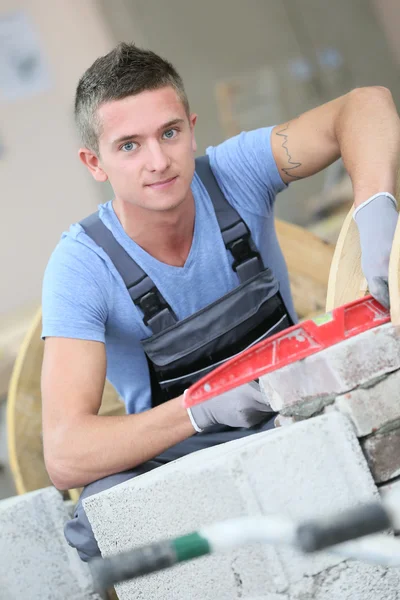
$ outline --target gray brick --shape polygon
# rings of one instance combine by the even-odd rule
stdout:
[[[295,424],[297,421],[296,417],[291,416],[287,416],[280,414],[279,414],[275,417],[274,426],[277,427],[284,427]]]
[[[400,475],[400,428],[385,434],[379,434],[373,435],[362,442],[362,446],[375,482],[379,483],[388,481]]]
[[[261,378],[262,389],[273,409],[288,415],[311,416],[333,401],[336,397],[392,371],[400,369],[400,342],[399,329],[389,323],[366,332],[293,364],[271,373]]]
[[[396,498],[400,498],[400,479],[397,479],[381,484],[378,489],[379,491],[380,497],[384,500],[394,495]],[[397,535],[400,533],[400,527],[397,518],[393,528]]]
[[[359,437],[365,436],[397,421],[400,421],[400,369],[390,374],[388,374],[371,386],[366,388],[359,388],[336,398],[335,404],[338,410],[349,417],[355,426],[356,432]]]
[[[63,535],[63,528],[68,515],[60,493],[53,488],[47,488],[0,502],[0,597],[9,600],[66,600],[100,600],[99,596],[93,592],[93,583],[87,565],[81,562],[75,550],[69,547]]]
[[[245,479],[241,474],[240,461],[224,452],[226,462],[212,460],[208,449],[201,463],[193,460],[193,455],[140,477],[130,483],[87,499],[85,507],[103,554],[107,554],[125,550],[136,545],[144,545],[155,540],[188,533],[203,525],[233,517],[249,514],[259,514],[259,509]],[[202,600],[230,600],[236,596],[239,578],[241,591],[253,592],[283,590],[287,584],[281,565],[273,549],[269,547],[256,546],[250,549],[239,549],[231,553],[202,558],[190,563],[184,563],[174,568],[118,586],[118,595],[122,599],[142,597],[154,600],[168,598]]]
[[[296,520],[329,514],[376,498],[378,494],[350,422],[338,412],[260,434],[238,441],[201,451],[87,499],[84,504],[102,553],[108,555],[157,540],[190,532],[210,523],[242,515],[283,514]],[[274,598],[276,594],[286,594],[291,584],[305,576],[312,576],[340,562],[339,557],[322,554],[312,557],[305,557],[290,549],[253,545],[199,560],[117,586],[120,600],[143,597],[155,600],[167,598],[200,600],[231,599],[237,597]]]
[[[279,445],[275,444],[272,451],[266,447],[248,448],[243,449],[243,460],[250,483],[264,512],[288,515],[298,521],[312,517],[316,518],[336,513],[345,507],[349,507],[377,496],[377,491],[354,431],[349,421],[337,412],[277,430],[282,436]],[[281,558],[290,581],[299,581],[305,576],[311,576],[331,566],[336,561],[332,556],[322,553],[312,559],[290,549],[280,548],[276,551]],[[268,465],[268,486],[265,478],[258,476],[269,456],[271,461]]]
[[[399,569],[387,569],[383,567],[353,561],[349,561],[311,578],[305,579],[297,584],[293,585],[290,591],[289,600],[399,600],[400,575]]]
[[[390,494],[395,493],[400,495],[400,479],[396,479],[396,480],[385,483],[379,486],[378,490],[379,490],[380,497],[385,498],[387,494]]]

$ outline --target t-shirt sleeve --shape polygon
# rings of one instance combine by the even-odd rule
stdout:
[[[91,249],[75,240],[64,238],[56,248],[51,256],[44,275],[42,293],[42,338],[54,336],[105,342],[105,326],[109,310],[110,274],[102,259]]]
[[[227,199],[234,204],[239,204],[251,212],[265,216],[269,214],[272,210],[276,195],[287,187],[280,175],[272,151],[270,139],[273,126],[242,133],[225,141],[217,146],[207,148],[211,167],[219,184]]]

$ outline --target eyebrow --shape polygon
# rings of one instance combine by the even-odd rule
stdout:
[[[167,122],[162,125],[158,128],[158,131],[160,131],[168,128],[185,122],[183,118],[178,118]],[[141,137],[140,134],[132,134],[128,135],[125,135],[113,141],[112,144],[113,146],[132,139]]]

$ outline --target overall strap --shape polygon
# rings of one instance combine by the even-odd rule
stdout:
[[[209,157],[206,155],[196,159],[196,172],[201,180],[209,195],[212,201],[225,246],[228,251],[233,255],[234,261],[232,266],[233,270],[237,272],[239,278],[242,283],[263,270],[263,265],[262,260],[251,238],[250,232],[246,224],[229,202],[225,198],[210,166]]]
[[[171,309],[155,286],[152,280],[130,256],[117,241],[111,232],[100,219],[98,211],[79,222],[86,234],[100,247],[105,251],[122,277],[132,300],[144,313],[144,323],[150,327],[155,334],[174,324],[177,320]]]

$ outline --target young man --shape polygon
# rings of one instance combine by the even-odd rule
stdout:
[[[388,304],[387,281],[389,255],[397,219],[396,202],[393,196],[400,148],[400,122],[389,90],[378,87],[357,89],[284,124],[243,133],[207,150],[208,161],[194,159],[196,115],[191,113],[182,82],[172,65],[151,52],[123,43],[88,68],[77,87],[75,113],[83,144],[78,155],[97,182],[111,181],[115,199],[99,207],[99,214],[71,227],[54,251],[45,274],[43,296],[43,336],[46,340],[42,379],[44,448],[47,469],[56,487],[63,489],[85,486],[84,497],[198,449],[272,427],[270,411],[255,382],[187,410],[182,405],[183,391],[203,374],[245,347],[291,324],[295,320],[286,267],[275,236],[273,210],[276,194],[291,182],[316,173],[341,156],[353,182],[357,224],[360,232],[363,268],[371,292],[382,302]],[[80,502],[73,520],[66,526],[66,537],[85,561],[99,552]],[[97,416],[106,375],[125,402],[128,414],[122,418]]]

